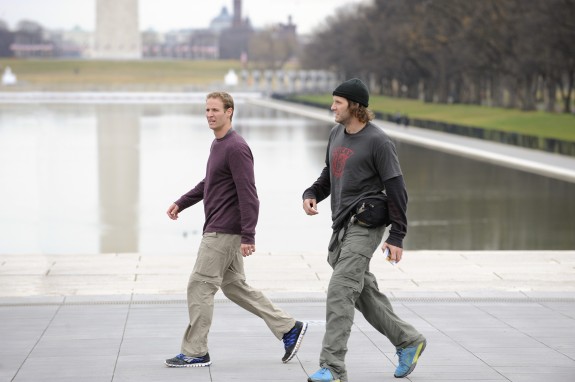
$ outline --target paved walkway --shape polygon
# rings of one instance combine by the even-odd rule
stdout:
[[[170,369],[163,365],[163,360],[177,353],[187,317],[184,289],[195,257],[127,254],[75,255],[0,255],[0,381],[215,381],[303,381],[316,370],[324,328],[325,292],[331,274],[323,253],[257,253],[246,260],[246,270],[250,284],[263,290],[279,305],[298,319],[308,321],[310,328],[298,356],[287,365],[281,363],[282,347],[260,319],[235,306],[218,293],[214,321],[210,336],[210,353],[213,363],[210,368]],[[506,252],[414,251],[407,253],[402,263],[392,266],[378,252],[371,263],[381,289],[389,294],[397,312],[424,333],[430,343],[410,381],[574,381],[575,374],[575,251],[531,252]],[[347,359],[350,381],[392,381],[396,359],[392,345],[358,314],[353,327]]]
[[[211,367],[192,369],[168,369],[162,361],[177,354],[187,317],[184,289],[196,256],[177,256],[129,254],[70,255],[0,255],[0,381],[34,382],[39,381],[136,381],[140,382],[173,381],[303,381],[316,370],[324,328],[325,294],[331,271],[325,260],[326,253],[294,253],[258,252],[246,260],[246,271],[249,283],[263,290],[279,305],[298,319],[308,321],[310,326],[299,354],[288,364],[281,364],[283,348],[260,319],[240,309],[218,293],[210,339]],[[458,381],[575,382],[575,251],[409,251],[402,262],[394,266],[386,262],[380,252],[374,255],[371,271],[377,276],[380,289],[389,295],[399,315],[416,326],[428,338],[428,346],[409,381]],[[575,182],[575,159],[413,128],[403,129],[386,123],[389,134],[412,142],[466,155]],[[358,314],[352,330],[347,358],[350,382],[394,381],[393,372],[397,361],[394,348]],[[259,103],[331,120],[329,112],[265,100],[249,100]]]
[[[571,297],[575,300],[575,251],[408,251],[401,262],[395,266],[388,263],[379,250],[371,261],[371,270],[377,276],[380,288],[395,297],[407,297],[430,296],[450,298],[477,298],[481,297],[514,298],[536,298],[549,295]],[[0,255],[0,302],[10,302],[11,298],[53,297],[58,302],[62,296],[77,300],[83,296],[112,295],[136,296],[157,295],[178,295],[183,300],[189,274],[195,261],[195,255],[102,254],[98,255]],[[280,297],[305,294],[325,294],[331,272],[324,253],[268,253],[258,252],[245,260],[246,270],[250,282],[253,286]]]

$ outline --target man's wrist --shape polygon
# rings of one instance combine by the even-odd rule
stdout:
[[[390,234],[388,238],[386,239],[386,243],[387,243],[396,247],[403,248],[403,238],[398,237],[391,234]]]

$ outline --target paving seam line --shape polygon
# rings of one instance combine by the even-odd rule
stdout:
[[[567,297],[530,297],[526,296],[510,297],[423,297],[389,297],[390,301],[401,303],[571,303],[575,303],[575,298]],[[106,305],[185,305],[187,300],[181,299],[168,299],[164,300],[134,300],[130,301],[122,300],[97,300],[49,302],[36,301],[34,302],[0,302],[0,308],[7,307],[59,306]],[[326,303],[326,298],[303,297],[301,298],[270,298],[275,303]],[[217,304],[227,304],[232,302],[226,298],[217,298],[213,301]]]

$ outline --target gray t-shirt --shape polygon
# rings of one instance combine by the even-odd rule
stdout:
[[[402,175],[398,158],[394,144],[383,130],[370,122],[362,130],[355,134],[347,134],[343,125],[339,124],[333,127],[330,134],[326,157],[326,167],[329,171],[329,178],[333,227],[337,227],[342,224],[358,201],[368,196],[381,195],[385,188],[384,182],[392,178]]]

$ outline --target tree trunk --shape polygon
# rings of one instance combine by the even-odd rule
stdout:
[[[536,88],[536,83],[532,75],[526,75],[523,79],[522,84],[523,82],[522,91],[522,110],[527,111],[531,111],[536,109],[535,104],[535,93],[534,88]]]
[[[575,72],[572,70],[567,74],[566,79],[567,85],[567,89],[564,90],[564,87],[560,83],[561,94],[562,92],[563,106],[563,113],[571,113],[571,102],[575,76]]]
[[[509,82],[509,86],[507,87],[509,94],[509,99],[507,105],[508,108],[517,108],[518,100],[518,92],[517,90],[518,86],[517,81],[515,78],[511,78]]]
[[[406,92],[407,98],[412,99],[419,99],[420,93],[419,86],[419,82],[412,82],[414,83],[410,83],[407,87],[404,83],[400,86],[406,86]],[[403,95],[404,94],[403,90],[400,89],[400,93]]]
[[[548,112],[555,112],[557,93],[557,87],[555,81],[551,80],[552,79],[547,79],[546,82],[546,91],[545,110]]]
[[[478,105],[482,104],[481,103],[481,82],[480,77],[481,76],[477,75],[473,77],[472,81],[472,89],[470,103]]]
[[[392,80],[388,78],[384,77],[381,80],[381,93],[384,95],[392,97],[394,95],[393,93]]]
[[[501,75],[497,74],[493,74],[491,78],[491,90],[492,102],[492,106],[497,107],[504,107],[504,88],[502,83],[502,79]]]
[[[463,85],[462,80],[460,76],[458,76],[454,79],[453,84],[452,103],[457,104],[461,103],[462,99],[462,91]]]
[[[447,76],[446,70],[445,58],[440,60],[438,77],[437,90],[436,88],[438,98],[438,102],[445,104],[448,102],[449,92],[449,82]]]
[[[429,78],[424,80],[424,90],[423,88],[424,94],[424,102],[428,103],[432,103],[433,101],[433,90],[432,79]]]

